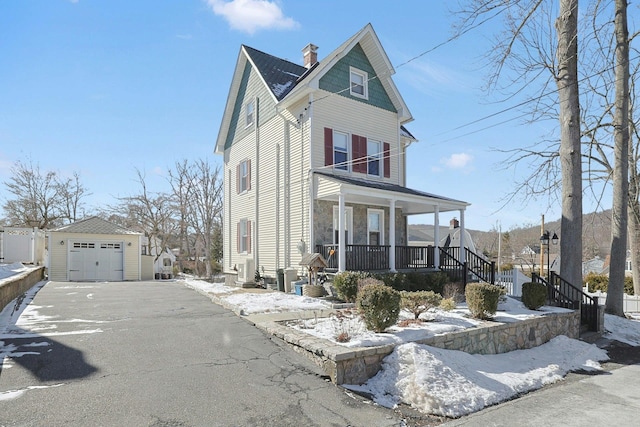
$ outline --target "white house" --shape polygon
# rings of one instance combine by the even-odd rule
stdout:
[[[407,219],[409,215],[432,214],[437,234],[440,213],[455,212],[460,219],[460,228],[464,231],[464,213],[469,203],[407,187],[405,166],[408,147],[418,141],[405,126],[413,117],[392,79],[395,71],[370,23],[318,62],[317,46],[309,43],[303,50],[303,66],[243,45],[240,49],[214,151],[224,157],[224,271],[229,282],[240,284],[252,281],[256,270],[273,277],[278,269],[297,266],[304,253],[319,252],[329,259],[329,266],[339,270],[378,270],[395,271],[409,268],[438,266],[439,250],[431,251],[429,265],[416,265],[416,256],[407,241]]]

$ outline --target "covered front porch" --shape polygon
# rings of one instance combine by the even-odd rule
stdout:
[[[339,271],[353,270],[364,271],[397,271],[433,269],[450,269],[463,267],[470,259],[474,264],[476,255],[466,249],[464,225],[464,214],[468,203],[377,180],[367,180],[345,175],[336,175],[325,172],[315,172],[313,179],[314,192],[313,233],[314,250],[322,254],[329,264],[329,268]],[[408,215],[433,214],[434,244],[425,246],[412,246],[408,244],[407,227]],[[440,214],[454,211],[459,219],[459,246],[443,248],[437,246],[440,241]]]

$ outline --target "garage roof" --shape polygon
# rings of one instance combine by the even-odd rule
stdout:
[[[96,216],[95,216],[82,220],[78,221],[74,223],[60,227],[50,231],[57,232],[78,233],[101,234],[132,235],[142,234],[127,229]]]

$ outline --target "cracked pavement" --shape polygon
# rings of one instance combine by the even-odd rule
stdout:
[[[406,415],[377,406],[330,383],[313,363],[242,319],[179,282],[74,283],[50,282],[40,289],[17,322],[0,335],[0,355],[4,360],[0,372],[0,426],[84,426],[89,425],[170,426],[396,426],[413,425]]]

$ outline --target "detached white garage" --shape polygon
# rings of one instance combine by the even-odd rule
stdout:
[[[128,230],[98,217],[91,217],[50,231],[48,237],[49,259],[49,279],[56,281],[110,281],[141,280],[141,240],[142,234]]]

